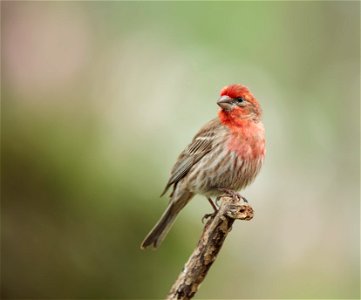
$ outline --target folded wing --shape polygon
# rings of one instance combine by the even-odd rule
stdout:
[[[217,131],[221,125],[218,119],[214,119],[209,122],[204,126],[201,129],[195,136],[190,144],[183,151],[179,156],[177,161],[173,167],[171,173],[169,180],[161,196],[165,194],[170,187],[174,184],[174,186],[179,182],[202,157],[212,150]]]

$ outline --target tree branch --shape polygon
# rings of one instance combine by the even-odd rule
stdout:
[[[221,197],[221,205],[217,213],[207,221],[197,246],[188,260],[171,289],[166,300],[191,299],[198,290],[199,286],[206,276],[208,271],[215,260],[220,250],[227,235],[230,231],[233,223],[236,219],[245,220],[251,220],[253,217],[253,208],[247,203],[241,202],[241,199],[232,198],[228,196]]]

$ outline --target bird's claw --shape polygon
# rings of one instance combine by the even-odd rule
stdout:
[[[232,198],[236,200],[241,200],[246,203],[248,203],[248,200],[244,197],[238,193],[232,190],[228,189],[221,188],[219,190]],[[216,199],[216,203],[218,206],[218,201],[219,201],[221,197],[217,197]]]
[[[215,212],[207,214],[204,215],[201,220],[204,225],[205,221],[206,220],[209,218],[214,218],[217,213],[217,211],[215,211]]]
[[[215,200],[215,204],[219,209],[220,205],[219,202],[221,198],[219,195]]]
[[[248,201],[245,197],[241,196],[241,198],[243,201],[244,202],[248,204]]]

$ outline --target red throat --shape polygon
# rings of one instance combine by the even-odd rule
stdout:
[[[237,129],[238,127],[242,127],[245,123],[246,120],[240,118],[241,112],[235,109],[231,110],[232,111],[227,112],[222,109],[220,109],[218,113],[218,116],[222,124],[226,125],[227,127]]]
[[[263,123],[259,122],[255,122],[249,119],[240,119],[238,113],[233,111],[227,112],[220,110],[218,114],[220,120],[222,124],[228,127],[231,132],[231,135],[228,143],[228,147],[230,151],[236,152],[241,159],[246,160],[263,159],[265,152],[265,143]]]

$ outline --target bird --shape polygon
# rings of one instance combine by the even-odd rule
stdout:
[[[253,181],[259,172],[263,163],[266,151],[265,144],[265,130],[261,119],[262,115],[262,110],[259,103],[247,87],[241,84],[232,84],[222,88],[217,103],[219,107],[218,116],[207,123],[200,129],[191,142],[180,154],[171,171],[170,176],[161,197],[172,187],[169,204],[159,220],[142,242],[141,249],[149,247],[158,248],[171,228],[179,213],[196,194],[204,195],[216,211],[217,207],[213,204],[212,197],[219,197],[225,193],[232,195],[243,189]]]

